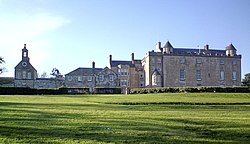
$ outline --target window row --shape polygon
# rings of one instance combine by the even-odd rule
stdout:
[[[181,81],[185,81],[186,78],[185,69],[180,69],[180,73],[179,78]],[[196,70],[196,79],[197,81],[201,81],[202,79],[202,74],[200,69]],[[224,79],[225,81],[225,75],[223,70],[221,70],[219,75],[219,79],[223,81]],[[232,74],[232,80],[237,80],[237,75],[236,71],[233,71]]]
[[[128,69],[118,69],[118,75],[122,76],[126,76],[130,73],[128,73]]]
[[[126,80],[120,80],[120,86],[128,86],[128,81]]]
[[[86,77],[86,80],[89,82],[93,81],[93,76],[83,76],[78,76],[77,79],[78,82],[80,82],[84,81],[84,78]],[[97,77],[99,81],[104,81],[104,75],[100,75]],[[109,81],[114,81],[114,75],[109,75]],[[72,76],[68,76],[68,81],[72,81],[73,79],[73,77]]]
[[[195,60],[196,64],[201,64],[203,62],[201,58],[196,58],[196,62]],[[185,58],[181,58],[179,61],[180,64],[182,64],[186,63],[186,59]],[[225,60],[224,59],[220,59],[219,62],[220,65],[224,65],[225,64]],[[233,60],[232,63],[232,65],[236,65],[237,64],[236,60]]]
[[[220,80],[225,80],[225,75],[224,71],[220,71]],[[237,74],[234,70],[232,73],[232,80],[237,80]]]
[[[157,58],[157,62],[159,65],[162,61],[161,58]],[[155,63],[155,59],[153,57],[151,60],[151,63]]]
[[[32,79],[32,75],[31,72],[29,72],[23,71],[22,73],[20,72],[17,73],[17,78],[20,79]]]
[[[157,71],[161,72],[161,68],[159,67],[153,67],[152,65],[151,70],[152,71],[159,70]]]
[[[104,81],[104,75],[99,75],[99,81]],[[109,81],[114,81],[114,76],[113,75],[109,75]]]

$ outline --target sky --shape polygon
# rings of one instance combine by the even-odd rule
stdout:
[[[66,74],[74,70],[79,67],[91,67],[94,60],[97,67],[102,68],[109,66],[109,55],[112,54],[114,60],[130,60],[131,53],[135,53],[135,59],[142,59],[147,52],[155,49],[155,44],[160,40],[163,44],[168,40],[172,43],[173,47],[190,48],[197,48],[209,43],[210,49],[223,49],[231,43],[236,47],[237,53],[242,55],[242,78],[245,74],[250,72],[250,68],[249,64],[250,60],[250,0],[0,0],[0,56],[3,57],[6,63],[1,66],[7,69],[0,77],[14,77],[14,68],[22,59],[21,51],[25,43],[29,52],[30,62],[35,67],[39,74],[46,72],[49,76],[53,68],[59,69],[62,74]]]

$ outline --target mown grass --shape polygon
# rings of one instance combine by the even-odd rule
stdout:
[[[59,95],[29,96],[0,96],[0,143],[249,143],[250,139],[250,94],[216,93],[169,93],[165,94],[127,95]]]

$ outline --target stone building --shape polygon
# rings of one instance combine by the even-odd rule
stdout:
[[[26,44],[24,44],[24,48],[22,50],[22,59],[17,65],[15,68],[15,75],[14,86],[17,87],[26,87],[43,89],[50,88],[57,88],[64,85],[64,79],[62,78],[59,79],[55,78],[38,78],[37,71],[32,65],[30,62],[30,59],[28,53],[28,49],[26,48]]]
[[[69,73],[65,75],[65,86],[71,88],[89,88],[89,91],[92,92],[94,91],[94,88],[115,88],[119,87],[119,83],[117,74],[113,71],[107,67],[103,68],[95,68],[95,62],[92,63],[92,68],[78,68]]]
[[[123,91],[127,88],[140,88],[144,87],[144,71],[141,62],[141,60],[136,60],[134,57],[134,53],[132,53],[131,56],[131,61],[118,60],[114,60],[112,59],[112,55],[109,56],[110,69],[111,69],[116,73],[118,74],[118,78],[120,82],[120,87],[124,88],[123,89]]]
[[[231,44],[226,47],[225,50],[220,50],[210,49],[209,45],[205,45],[204,49],[192,48],[194,49],[186,48],[174,48],[168,40],[162,48],[161,43],[162,42],[158,42],[156,46],[156,50],[149,51],[146,55],[142,60],[142,67],[144,68],[145,78],[145,87],[184,87],[207,86],[241,86],[241,55],[236,54],[236,48]]]
[[[158,87],[185,87],[208,86],[241,86],[241,55],[237,54],[237,51],[233,44],[229,44],[224,50],[211,49],[209,45],[205,45],[203,49],[197,48],[174,48],[168,40],[162,48],[160,41],[156,45],[156,49],[148,52],[142,60],[138,59],[135,59],[134,53],[131,54],[131,60],[113,60],[111,54],[109,57],[110,68],[107,67],[103,68],[96,68],[94,61],[92,64],[92,68],[78,68],[65,75],[65,78],[51,78],[45,79],[37,78],[37,70],[31,65],[26,44],[22,50],[22,59],[15,68],[15,79],[14,83],[16,87],[47,88],[57,88],[63,86],[71,88],[88,88],[90,92],[94,92],[95,88],[114,88],[121,87],[124,94],[129,88]]]
[[[15,86],[18,87],[34,87],[34,81],[37,77],[37,70],[31,65],[30,60],[28,53],[28,49],[26,48],[26,44],[24,44],[24,48],[22,50],[22,60],[19,62],[15,68]]]

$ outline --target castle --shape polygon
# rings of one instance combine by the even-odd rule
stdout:
[[[231,43],[223,50],[218,50],[212,49],[206,44],[203,49],[195,48],[192,49],[188,48],[174,48],[168,40],[162,48],[161,42],[157,42],[155,50],[150,51],[141,59],[135,59],[134,53],[131,54],[131,60],[113,60],[111,54],[109,57],[109,67],[101,68],[95,68],[95,62],[93,62],[91,68],[84,68],[80,67],[65,75],[65,78],[38,78],[36,69],[31,65],[26,44],[22,50],[22,60],[15,68],[15,86],[18,87],[45,88],[57,88],[63,86],[71,88],[88,88],[91,93],[96,87],[107,88],[116,88],[120,87],[123,89],[131,88],[158,87],[185,87],[208,86],[241,86],[241,55],[237,54],[236,49]]]

